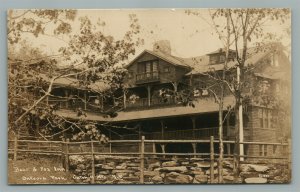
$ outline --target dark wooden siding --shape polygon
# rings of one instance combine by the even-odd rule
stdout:
[[[143,64],[143,62],[157,60],[158,62],[158,69],[160,77],[160,83],[177,82],[182,82],[185,74],[189,71],[189,69],[184,67],[178,66],[176,66],[166,61],[159,58],[148,53],[146,53],[139,58],[131,65],[127,68],[127,69],[130,74],[130,75],[125,78],[126,83],[131,87],[137,86],[136,85],[136,76],[139,72],[139,65]]]

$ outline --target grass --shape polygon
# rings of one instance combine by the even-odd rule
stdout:
[[[57,157],[39,156],[30,156],[23,159],[15,161],[9,159],[8,166],[8,183],[11,184],[75,184],[72,178],[72,174],[68,172],[65,172],[61,164],[61,160]]]

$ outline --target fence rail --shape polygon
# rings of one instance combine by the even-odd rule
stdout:
[[[64,158],[63,164],[66,170],[69,171],[69,157],[72,155],[87,155],[92,157],[92,179],[95,177],[95,155],[124,156],[129,156],[140,160],[140,183],[144,183],[144,176],[145,158],[148,157],[182,156],[191,157],[206,157],[211,163],[213,165],[215,161],[219,156],[219,154],[215,153],[215,144],[219,144],[219,141],[214,139],[213,135],[207,140],[146,140],[144,135],[140,140],[112,140],[105,144],[100,144],[99,141],[91,141],[69,142],[69,140],[63,141],[49,141],[27,140],[19,140],[16,138],[13,140],[9,140],[8,154],[12,154],[15,162],[18,158],[18,154],[28,153],[42,155],[58,155]],[[242,157],[250,159],[256,158],[257,159],[278,159],[285,160],[289,167],[291,161],[290,152],[290,143],[280,143],[258,142],[241,142],[238,144],[250,145],[261,145],[276,146],[276,148],[281,147],[286,148],[287,154],[285,155],[262,156],[229,154],[224,154],[224,157],[235,157],[240,158]],[[166,144],[171,144],[174,143],[184,143],[196,144],[209,144],[210,148],[209,153],[198,153],[195,148],[193,153],[174,153],[166,152],[165,149]],[[126,147],[126,152],[117,152],[112,149],[113,145]],[[157,144],[162,146],[162,152],[157,152],[155,147]],[[235,141],[223,141],[224,144],[235,144]],[[131,151],[128,147],[130,145],[135,146],[136,151]],[[212,173],[214,171],[212,165]],[[211,177],[213,181],[213,173]],[[96,181],[92,180],[92,183]]]

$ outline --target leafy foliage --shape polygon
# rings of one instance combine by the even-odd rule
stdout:
[[[29,33],[37,37],[42,34],[46,34],[51,29],[53,34],[57,35],[62,34],[67,34],[71,32],[71,24],[67,22],[75,19],[77,11],[75,10],[51,10],[47,9],[39,10],[31,9],[29,10],[21,10],[17,11],[9,10],[8,13],[8,30],[7,32],[8,36],[8,40],[10,44],[17,44],[22,38],[22,34]]]
[[[130,23],[129,24],[130,28],[125,34],[123,39],[115,40],[111,35],[106,35],[94,26],[88,17],[83,17],[79,18],[80,26],[80,31],[71,35],[67,46],[59,49],[59,54],[55,55],[48,55],[26,42],[21,40],[24,33],[32,33],[36,38],[48,31],[47,24],[52,26],[54,36],[72,32],[71,24],[66,22],[76,20],[76,11],[70,10],[25,10],[21,14],[9,12],[9,28],[8,33],[10,45],[9,48],[9,66],[10,70],[9,79],[9,129],[17,133],[30,127],[34,129],[39,128],[37,136],[45,138],[59,138],[67,136],[66,132],[73,132],[71,139],[76,140],[93,139],[102,142],[106,142],[107,138],[99,129],[99,125],[87,120],[87,114],[82,108],[78,107],[73,111],[77,114],[77,118],[71,120],[57,113],[60,104],[59,100],[68,100],[73,99],[68,97],[52,95],[53,86],[58,78],[75,78],[77,86],[88,91],[96,91],[90,87],[96,82],[102,82],[109,88],[102,91],[97,92],[98,95],[114,98],[115,91],[122,88],[123,79],[126,72],[121,66],[125,64],[128,56],[135,53],[135,47],[144,42],[136,37],[140,30],[137,17],[134,14],[129,16]],[[48,103],[46,99],[50,95],[58,100],[56,103]],[[57,64],[63,61],[68,61],[71,65],[62,67]],[[117,109],[112,109],[107,113],[115,115]],[[86,102],[84,97],[78,95],[77,99]],[[103,21],[101,26],[106,26]]]

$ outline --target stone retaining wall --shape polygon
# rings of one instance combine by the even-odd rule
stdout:
[[[144,180],[145,184],[181,184],[206,184],[210,183],[210,162],[199,158],[150,158],[145,158]],[[140,159],[132,157],[108,156],[95,155],[95,183],[102,184],[140,184]],[[287,166],[276,164],[262,164],[258,165],[252,164],[242,164],[240,167],[240,176],[237,181],[234,181],[233,172],[233,164],[228,160],[224,160],[224,167],[223,171],[224,179],[224,183],[286,183],[290,180],[289,173],[286,168]],[[74,174],[73,178],[76,183],[91,183],[91,156],[86,156],[74,155],[69,157],[70,167],[71,170]],[[215,161],[214,166],[214,183],[218,183],[217,174],[218,176],[217,165]]]

